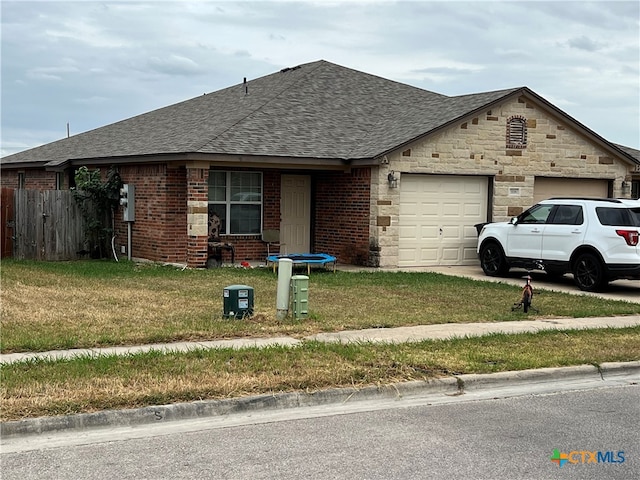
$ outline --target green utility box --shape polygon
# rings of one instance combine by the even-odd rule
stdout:
[[[309,282],[309,277],[304,275],[296,275],[291,277],[292,292],[293,300],[293,310],[294,318],[299,319],[304,319],[308,318],[308,304]]]
[[[223,293],[223,317],[239,319],[252,316],[254,307],[254,290],[252,287],[244,285],[232,285],[224,288]]]

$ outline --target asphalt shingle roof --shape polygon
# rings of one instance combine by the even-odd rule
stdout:
[[[467,114],[520,90],[520,88],[453,97],[449,97],[320,60],[291,68],[169,106],[3,158],[1,163],[48,162],[50,166],[71,159],[78,159],[188,153],[253,155],[343,159],[347,160],[374,158]]]

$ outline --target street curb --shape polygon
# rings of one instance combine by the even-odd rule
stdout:
[[[632,383],[640,383],[640,361],[627,362],[609,362],[598,366],[586,365],[484,374],[466,374],[421,381],[414,381],[357,388],[333,388],[310,393],[298,392],[268,394],[239,398],[200,401],[89,413],[55,417],[42,417],[0,423],[0,436],[4,438],[15,436],[39,435],[53,432],[121,426],[132,426],[154,424],[182,420],[221,416],[246,412],[307,407],[370,400],[396,399],[428,393],[441,393],[445,395],[460,395],[467,391],[513,386],[522,383],[541,383],[573,378],[579,378],[604,380],[604,376],[614,376],[638,374],[638,381]]]
[[[4,438],[12,436],[37,435],[51,432],[117,426],[132,426],[181,420],[220,416],[255,411],[273,410],[352,402],[370,399],[386,399],[399,397],[426,390],[433,392],[454,392],[458,390],[456,378],[446,377],[424,381],[415,381],[359,388],[337,388],[322,390],[313,393],[295,392],[259,395],[247,397],[218,400],[210,400],[143,407],[135,409],[124,409],[54,417],[41,417],[0,423],[0,436]]]
[[[623,362],[606,362],[599,365],[600,371],[604,378],[605,373],[607,376],[626,375],[632,374],[636,372],[640,374],[640,359],[639,361]],[[638,382],[640,382],[640,378],[638,378]]]
[[[457,376],[461,383],[461,387],[463,391],[468,391],[501,386],[506,384],[513,385],[521,383],[531,384],[540,382],[541,383],[579,377],[584,378],[592,377],[595,379],[602,379],[598,367],[591,365],[580,365],[572,367],[561,367],[534,369],[519,371],[498,372],[491,374],[466,374]]]

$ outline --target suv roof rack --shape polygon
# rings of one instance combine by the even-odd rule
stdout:
[[[584,197],[552,197],[546,200],[578,200],[595,201],[599,201],[615,203],[622,203],[622,201],[618,199],[612,198],[604,198]]]

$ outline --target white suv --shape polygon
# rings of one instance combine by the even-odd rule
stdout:
[[[477,250],[482,268],[487,276],[504,276],[512,266],[530,269],[541,266],[550,276],[560,276],[572,272],[576,284],[581,290],[592,291],[603,289],[609,281],[621,278],[640,279],[640,200],[571,198],[552,198],[541,202],[505,223],[490,223],[483,225],[479,234]]]

